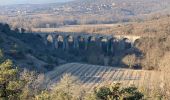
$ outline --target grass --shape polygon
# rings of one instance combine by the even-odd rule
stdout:
[[[68,25],[57,28],[33,28],[33,31],[38,32],[38,31],[43,32],[53,32],[57,31],[66,32],[78,32],[93,33],[110,34],[124,35],[130,34],[134,35],[145,36],[149,34],[147,33],[152,33],[154,35],[160,32],[161,32],[162,29],[170,23],[170,17],[163,17],[159,19],[154,19],[146,21],[140,22],[130,22],[126,23],[110,24],[103,24],[87,25]]]
[[[123,68],[110,67],[94,65],[82,64],[74,63],[70,63],[72,64],[66,64],[58,67],[52,71],[46,74],[46,76],[50,79],[50,83],[48,84],[54,84],[59,81],[59,80],[64,74],[69,73],[79,78],[83,83],[83,87],[84,87],[91,90],[96,86],[100,86],[104,84],[110,84],[115,82],[120,83],[122,83],[123,86],[129,86],[134,85],[139,88],[146,87],[148,88],[148,90],[153,88],[155,87],[159,87],[159,83],[161,83],[161,80],[164,76],[160,72],[156,71],[138,70],[123,69]]]

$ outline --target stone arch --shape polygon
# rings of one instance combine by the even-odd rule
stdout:
[[[56,38],[56,44],[57,48],[63,48],[64,44],[64,37],[61,35],[57,35],[55,36]]]
[[[64,41],[64,37],[61,35],[56,35],[56,38],[58,42],[63,42]]]
[[[81,36],[78,36],[77,39],[79,48],[81,49],[85,49],[86,43],[85,37]]]
[[[68,42],[74,42],[74,37],[71,35],[67,35],[66,37]]]
[[[45,34],[45,45],[46,45],[50,47],[54,46],[53,45],[54,40],[52,35],[51,34],[47,34],[46,36]]]
[[[85,37],[81,36],[78,36],[77,38],[79,42],[85,42]]]
[[[108,41],[107,37],[100,36],[102,37],[99,37],[100,42],[108,42]]]
[[[136,39],[133,44],[134,48],[135,47],[139,44],[137,43],[140,43],[140,39]]]
[[[66,44],[68,47],[69,48],[73,48],[74,46],[74,36],[72,35],[67,35],[66,37],[66,41],[64,41],[68,43]]]
[[[116,45],[115,46],[116,39],[113,37],[112,37],[108,39],[108,47],[109,53],[113,53],[115,48],[117,47],[115,47]]]
[[[99,36],[100,47],[102,50],[102,51],[106,53],[108,50],[108,41],[107,37],[101,36],[100,38]]]
[[[130,43],[131,42],[130,39],[126,38],[123,38],[124,43],[125,42],[129,42]]]
[[[91,42],[95,42],[96,41],[96,37],[94,36],[89,36],[87,40],[88,40],[89,44]]]
[[[124,46],[125,49],[129,49],[132,48],[131,42],[130,39],[126,38],[123,38]]]
[[[85,42],[86,44],[85,48],[86,50],[92,47],[96,46],[96,37],[91,35],[89,36],[87,36]]]
[[[49,35],[46,35],[46,38],[49,43],[53,43],[53,37],[50,33]]]

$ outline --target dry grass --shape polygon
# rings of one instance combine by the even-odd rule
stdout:
[[[166,26],[170,24],[170,17],[162,17],[164,18],[149,20],[150,21],[138,22],[121,23],[115,24],[104,24],[88,25],[69,25],[57,28],[33,28],[33,31],[49,32],[61,31],[62,32],[78,32],[93,33],[110,34],[118,34],[125,35],[130,34],[143,36],[148,35],[148,33],[152,34],[153,35],[161,33],[161,31]]]
[[[97,29],[98,31],[101,30],[105,30],[109,29],[118,25],[121,25],[119,24],[97,24],[95,25],[70,25],[64,26],[57,28],[33,28],[33,31],[38,32],[38,31],[45,32],[52,32],[56,31],[67,32],[80,32],[93,33],[97,33]]]

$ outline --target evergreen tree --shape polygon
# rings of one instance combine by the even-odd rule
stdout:
[[[22,91],[22,81],[19,80],[18,71],[17,67],[16,69],[12,61],[10,60],[7,60],[3,61],[0,65],[0,100],[2,99],[3,100],[15,100],[19,99],[19,96]]]

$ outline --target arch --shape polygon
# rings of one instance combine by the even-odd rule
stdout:
[[[123,38],[124,45],[124,49],[128,49],[132,48],[131,42],[130,39],[126,38]]]
[[[104,53],[107,53],[108,49],[108,38],[104,36],[102,36],[98,38],[98,42],[101,49]]]
[[[136,39],[133,44],[133,45],[135,48],[138,44],[139,43],[141,42],[141,39]]]
[[[67,35],[66,38],[68,42],[74,42],[74,37],[71,35]]]
[[[64,41],[64,37],[61,35],[56,35],[56,38],[58,42],[63,42]]]
[[[130,39],[126,38],[123,38],[124,43],[125,42],[129,42],[130,43],[131,42]]]
[[[50,33],[49,35],[46,35],[46,40],[47,38],[48,43],[53,43],[53,37]]]
[[[113,47],[114,40],[113,36],[112,38],[109,38],[108,41],[109,48],[111,48],[112,45]]]
[[[61,35],[57,35],[55,36],[56,40],[56,44],[54,45],[57,45],[57,48],[63,48],[64,44],[64,37]]]
[[[95,42],[96,41],[96,37],[94,36],[89,36],[88,39],[89,44],[91,42]]]
[[[115,50],[117,47],[117,42],[116,38],[112,37],[108,39],[108,54],[114,55]]]
[[[79,42],[85,42],[85,38],[82,36],[78,36],[77,39]]]
[[[87,50],[92,47],[96,46],[96,37],[91,35],[89,36],[88,34],[85,39],[85,50]]]
[[[74,48],[74,43],[75,39],[74,41],[75,37],[74,39],[73,35],[67,35],[65,38],[65,43],[66,49]]]
[[[100,37],[99,36],[99,41],[102,42],[108,42],[108,41],[107,37],[102,37],[104,36]]]
[[[79,49],[85,49],[86,44],[85,40],[86,42],[85,37],[81,36],[79,36],[77,37],[78,45]]]

